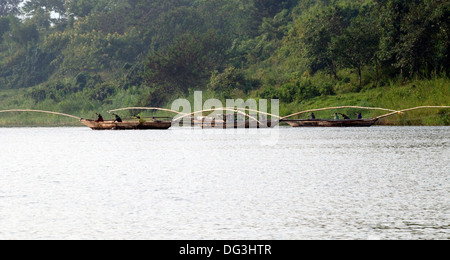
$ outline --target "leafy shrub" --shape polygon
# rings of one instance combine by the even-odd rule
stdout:
[[[271,86],[269,87],[264,89],[260,96],[265,99],[280,99],[281,95],[280,91]]]
[[[325,93],[334,93],[332,86],[329,84],[324,84],[323,86],[317,87],[308,79],[301,79],[293,83],[287,83],[282,86],[278,90],[272,87],[268,87],[262,92],[260,96],[267,99],[280,99],[282,102],[289,103],[296,101],[301,101],[308,100],[321,95]]]
[[[33,89],[30,95],[31,95],[31,97],[35,102],[36,103],[41,102],[45,100],[47,96],[47,92],[43,89]]]
[[[248,79],[246,77],[241,70],[234,67],[227,67],[223,73],[218,73],[216,70],[212,75],[210,81],[207,87],[212,90],[220,93],[226,98],[232,98],[237,89],[241,91],[245,93],[260,86],[260,82],[258,80]]]
[[[92,94],[91,95],[92,100],[103,101],[106,99],[110,96],[115,94],[116,92],[116,88],[110,83],[104,83],[97,85]]]

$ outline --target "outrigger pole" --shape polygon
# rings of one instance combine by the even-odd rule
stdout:
[[[380,119],[392,116],[398,114],[402,114],[406,112],[420,109],[433,108],[443,109],[450,108],[450,106],[420,106],[418,107],[410,108],[398,111],[397,111],[380,116],[376,117],[376,119]]]
[[[178,121],[186,117],[188,117],[194,115],[198,113],[207,112],[218,111],[222,110],[236,112],[245,116],[246,117],[256,121],[257,123],[262,124],[262,123],[255,118],[239,110],[246,110],[258,112],[262,113],[262,114],[274,116],[279,118],[279,116],[273,115],[268,113],[262,112],[256,110],[240,108],[220,108],[210,109],[199,111],[198,111],[191,113],[184,113],[177,111],[169,109],[160,108],[152,107],[127,107],[129,108],[125,108],[110,110],[106,112],[110,113],[127,110],[156,110],[170,112],[177,114],[181,116],[174,119],[173,121]]]
[[[21,109],[14,109],[12,110],[0,110],[0,113],[18,112],[31,112],[42,113],[58,115],[73,118],[78,120],[78,121],[82,120],[82,118],[75,116],[63,113],[48,111],[39,110]]]
[[[151,107],[129,107],[127,108],[123,108],[106,111],[109,113],[110,113],[127,110],[157,110],[161,111],[172,112],[176,114],[185,114],[174,110],[161,108]]]
[[[225,111],[236,112],[239,114],[241,114],[248,118],[249,118],[255,121],[259,124],[262,125],[262,124],[260,121],[253,117],[237,109],[233,108],[217,108],[213,109],[209,109],[200,111],[193,112],[189,114],[181,113],[178,114],[184,114],[184,115],[173,120],[174,121],[178,121],[186,117],[192,116],[198,113],[208,112],[217,111],[221,111],[219,110]]]
[[[327,110],[341,109],[346,108],[354,108],[358,109],[375,110],[389,111],[392,112],[397,113],[400,111],[390,109],[380,108],[369,107],[351,106],[341,106],[339,107],[330,107],[326,108],[314,109],[304,111],[295,113],[281,118],[279,119],[281,120],[285,119],[299,115],[307,113],[322,111]]]

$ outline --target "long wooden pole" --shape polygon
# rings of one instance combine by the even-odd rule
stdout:
[[[406,112],[421,109],[435,108],[442,109],[446,109],[450,108],[450,106],[420,106],[418,107],[410,108],[398,111],[392,112],[394,113],[390,113],[380,116],[376,117],[376,119],[380,119],[384,118],[398,114],[402,114]]]
[[[67,114],[57,112],[47,111],[39,110],[21,109],[15,109],[11,110],[1,110],[0,113],[18,112],[31,112],[42,113],[58,115],[73,118],[79,120],[83,119],[82,118]]]
[[[227,111],[236,112],[245,116],[246,117],[256,121],[258,124],[262,125],[262,123],[255,118],[237,109],[233,108],[217,108],[213,109],[209,109],[200,111],[193,112],[189,114],[181,113],[179,114],[184,114],[183,116],[176,118],[173,121],[175,122],[180,120],[186,117],[192,116],[198,113],[209,112],[222,110],[223,111]]]
[[[108,113],[121,111],[128,110],[156,110],[170,112],[178,114],[184,114],[186,113],[179,112],[174,110],[161,108],[151,107],[130,107],[126,108],[123,108],[119,109],[109,110]]]
[[[299,115],[307,113],[316,112],[320,111],[337,109],[350,108],[362,109],[373,110],[380,110],[393,112],[397,113],[398,111],[396,110],[381,108],[368,107],[352,106],[341,106],[339,107],[330,107],[317,109],[313,109],[295,113],[281,118],[279,119],[281,120],[285,119]]]
[[[228,107],[225,109],[230,109],[243,110],[252,112],[256,112],[260,114],[267,115],[278,118],[282,118],[280,116],[269,113],[256,110],[247,108],[242,108],[236,107],[238,108],[232,108]]]
[[[111,110],[107,111],[110,112],[108,113],[115,112],[126,110],[156,110],[172,112],[177,114],[184,115],[191,115],[202,112],[209,112],[207,111],[200,111],[194,112],[190,114],[180,112],[173,110],[161,108],[151,107],[127,107],[129,108],[124,108]],[[224,110],[231,111],[242,110],[254,112],[279,118],[281,117],[279,116],[265,112],[247,108],[234,108],[227,107],[221,109]],[[218,108],[214,110],[220,110],[221,108]]]

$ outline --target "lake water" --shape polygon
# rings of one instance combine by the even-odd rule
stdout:
[[[277,129],[247,130],[196,130],[176,128],[166,131],[93,131],[87,128],[0,128],[0,239],[450,239],[450,127],[383,127],[338,129],[281,127]]]

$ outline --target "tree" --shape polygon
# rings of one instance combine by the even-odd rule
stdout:
[[[31,16],[35,16],[37,12],[43,12],[40,10],[43,10],[48,13],[52,13],[58,14],[60,19],[66,14],[66,10],[65,5],[66,1],[64,0],[28,0],[24,5],[22,9],[26,14]]]
[[[298,0],[253,0],[253,5],[252,14],[251,28],[253,36],[257,35],[258,28],[261,24],[265,18],[272,18],[284,9],[291,9],[297,4]]]
[[[19,44],[23,46],[26,46],[29,42],[38,40],[39,38],[39,34],[38,30],[37,25],[31,22],[27,22],[29,23],[22,24],[20,25],[12,31],[12,35],[11,36],[12,40]]]
[[[11,14],[13,15],[17,15],[19,12],[19,5],[24,1],[22,0],[0,0],[0,17],[5,16],[7,16]]]
[[[38,8],[31,19],[38,28],[39,29],[43,29],[47,30],[50,28],[51,22],[51,17],[50,12],[49,12],[42,8]]]
[[[262,18],[267,17],[272,17],[284,9],[292,8],[296,3],[297,5],[297,0],[254,0],[254,4],[256,11],[255,9],[256,14],[255,14],[257,18],[262,20]]]
[[[379,41],[379,31],[374,20],[368,14],[363,14],[352,20],[352,22],[350,26],[344,30],[342,35],[334,38],[331,48],[333,53],[335,53],[338,61],[344,66],[357,69],[360,88],[362,85],[362,70],[363,66],[368,65],[374,60],[378,49]]]
[[[96,7],[97,3],[98,4],[103,1],[93,0],[68,0],[66,3],[66,9],[69,15],[77,17],[84,17],[90,14],[92,10]]]
[[[204,34],[192,33],[187,33],[176,38],[173,44],[166,50],[155,51],[150,53],[146,65],[146,71],[144,77],[148,84],[153,86],[164,87],[169,94],[178,91],[188,95],[189,88],[195,87],[201,84],[205,84],[212,71],[222,69],[226,60],[226,51],[228,47],[227,41],[223,40],[216,31],[212,30]]]
[[[208,88],[218,93],[222,93],[225,98],[232,98],[232,93],[236,90],[240,90],[246,93],[247,92],[252,89],[259,86],[259,82],[255,80],[251,80],[247,79],[242,71],[234,67],[227,67],[222,74],[217,71],[213,72],[208,85]]]
[[[3,35],[10,30],[10,23],[8,18],[0,17],[0,43],[1,43],[3,39]]]
[[[304,34],[302,38],[302,43],[305,53],[306,59],[312,73],[323,70],[332,75],[338,80],[337,70],[338,72],[337,61],[337,57],[332,45],[333,39],[341,36],[350,24],[352,19],[358,15],[358,9],[350,5],[333,5],[323,10],[310,13],[304,24]]]
[[[449,37],[449,29],[450,3],[447,1],[425,0],[387,0],[379,3],[379,9],[381,10],[380,23],[381,27],[380,48],[380,58],[384,62],[385,66],[393,68],[399,75],[410,77],[415,73],[424,72],[428,73],[434,70],[438,70],[443,68],[448,70],[449,52],[450,48]]]

